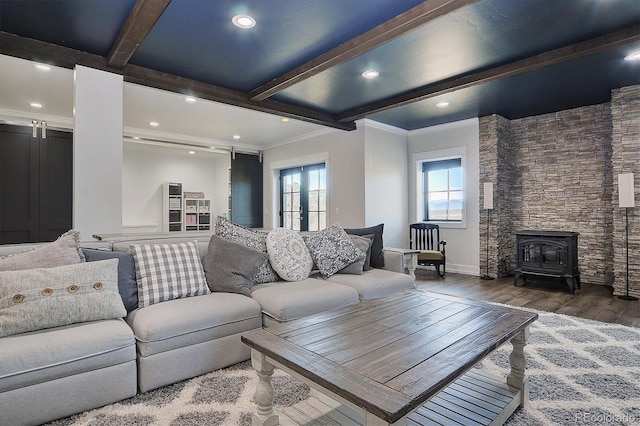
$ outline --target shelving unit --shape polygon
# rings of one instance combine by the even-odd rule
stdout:
[[[211,202],[207,199],[193,199],[185,198],[184,203],[185,231],[205,231],[211,229],[211,218],[210,214],[211,210]]]
[[[183,231],[183,225],[182,221],[183,215],[182,211],[183,207],[182,197],[183,199],[182,184],[180,183],[175,183],[165,182],[163,185],[163,224],[162,228],[163,232]]]

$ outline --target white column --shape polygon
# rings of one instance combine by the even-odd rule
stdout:
[[[93,234],[122,232],[122,167],[123,143],[123,76],[78,65],[75,69],[74,78],[74,149],[73,160],[74,168],[73,191],[73,227],[80,231],[82,241],[91,240]]]

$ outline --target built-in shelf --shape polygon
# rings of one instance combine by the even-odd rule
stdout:
[[[183,225],[182,221],[183,217],[183,202],[182,183],[175,183],[165,182],[163,185],[163,224],[162,228],[163,232],[178,232],[183,230]]]

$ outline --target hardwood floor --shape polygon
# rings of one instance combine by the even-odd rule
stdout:
[[[520,279],[518,288],[513,285],[513,277],[500,278],[495,280],[483,280],[478,277],[452,273],[447,273],[445,278],[440,278],[436,273],[434,268],[416,271],[416,284],[419,289],[477,300],[495,302],[515,306],[525,307],[533,309],[640,328],[640,301],[625,301],[614,296],[612,287],[583,283],[581,289],[576,291],[576,295],[571,295],[567,286],[558,280],[536,280],[529,278],[525,287]]]

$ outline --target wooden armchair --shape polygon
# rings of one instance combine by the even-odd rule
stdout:
[[[409,245],[410,249],[420,250],[417,262],[419,266],[434,266],[438,274],[444,278],[446,271],[446,258],[445,251],[446,241],[440,239],[439,230],[439,226],[435,224],[423,223],[415,223],[410,225],[410,240]]]

